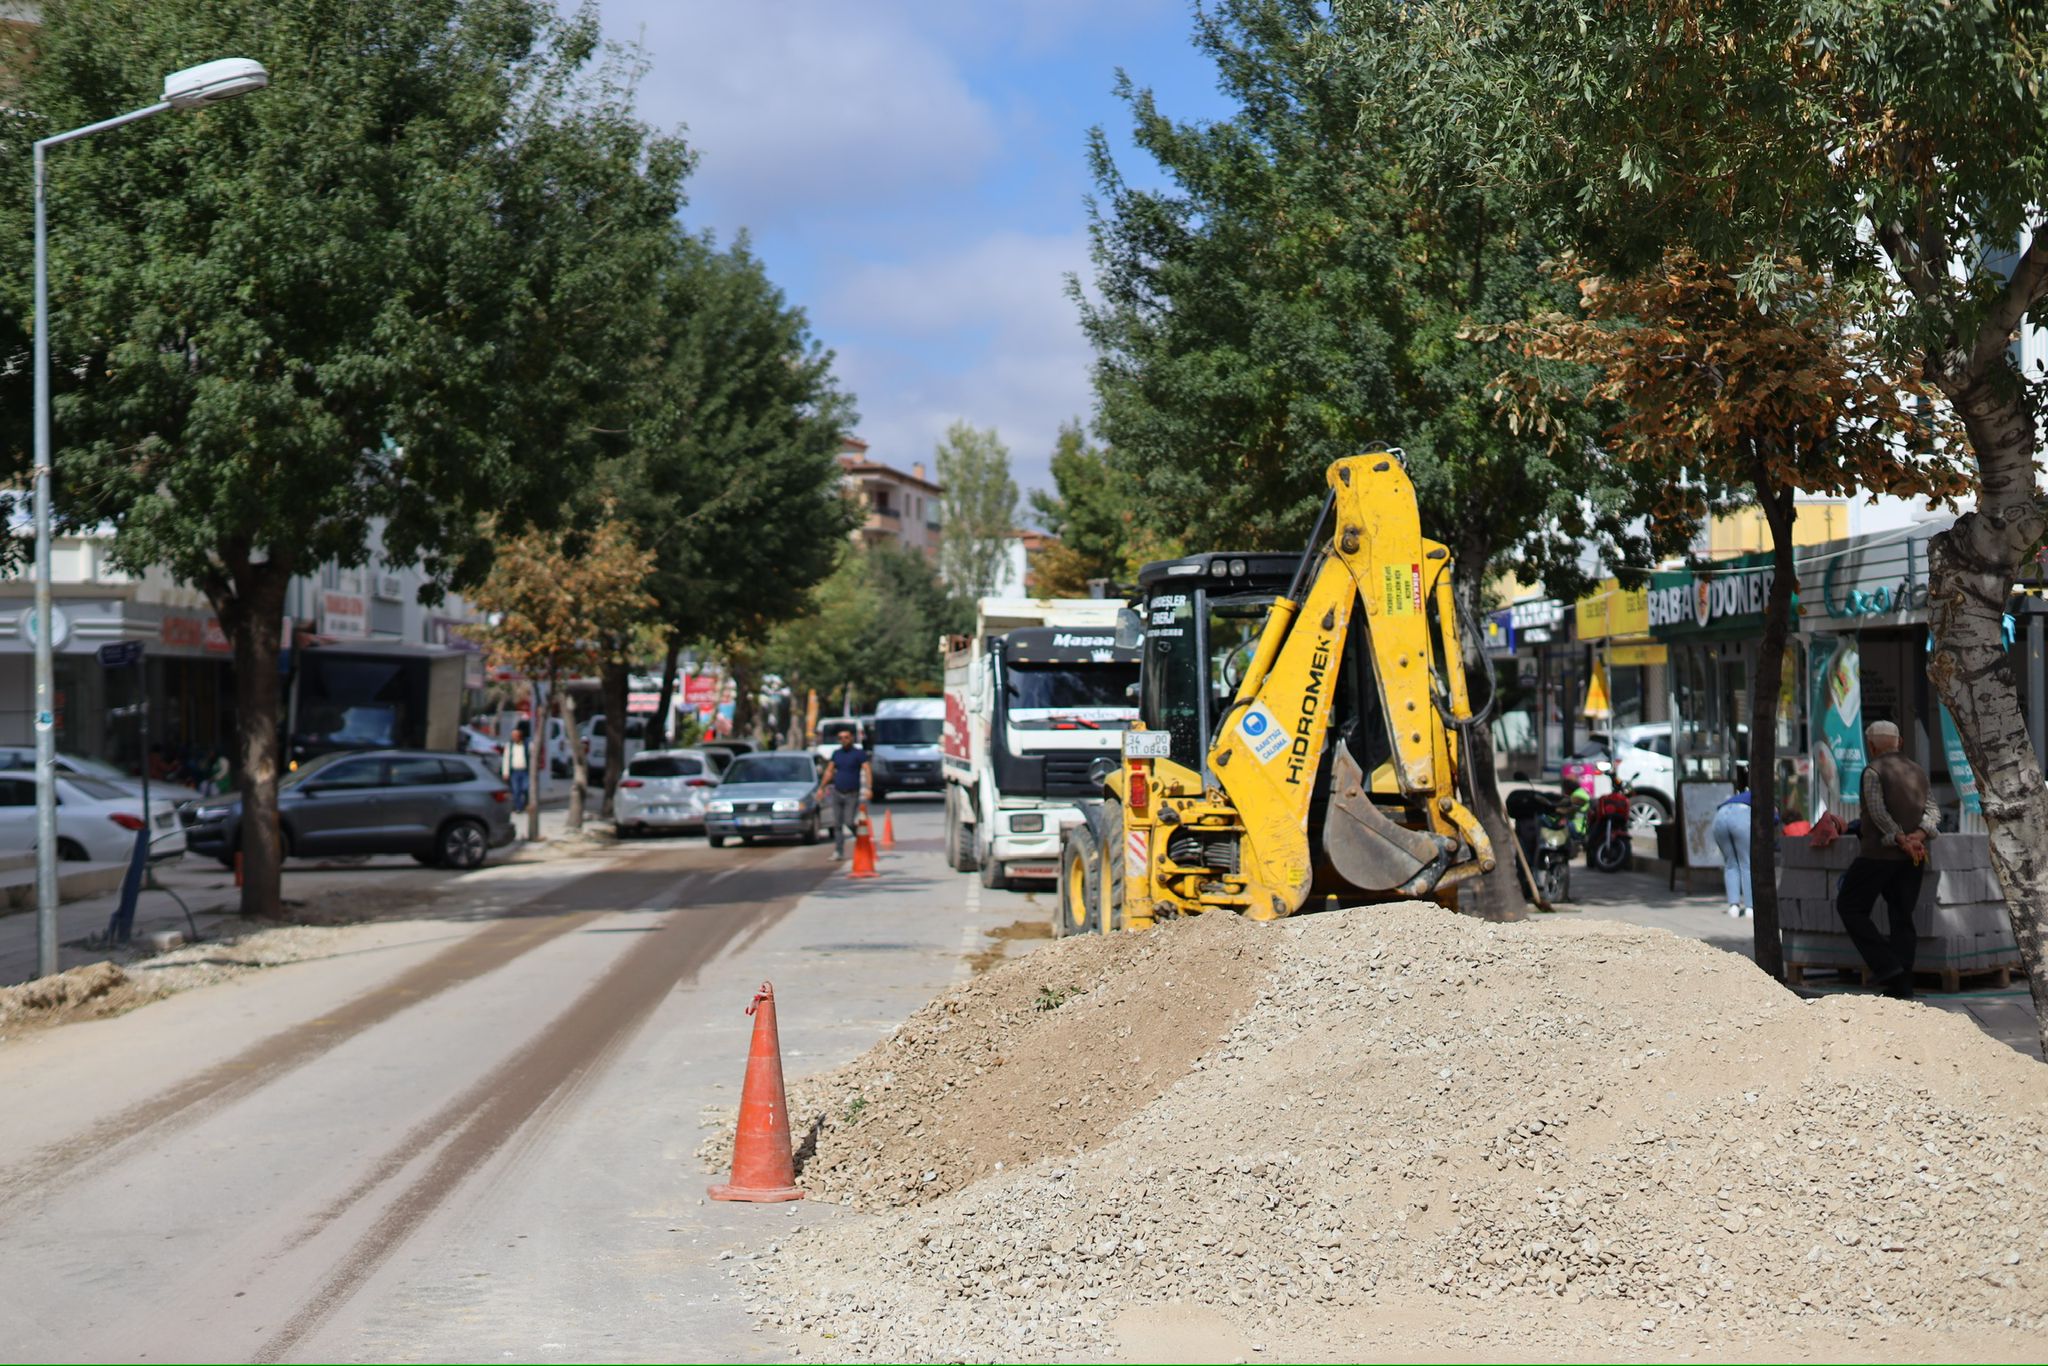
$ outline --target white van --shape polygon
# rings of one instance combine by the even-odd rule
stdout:
[[[872,752],[872,782],[874,799],[881,800],[887,793],[905,791],[942,791],[944,782],[941,743],[945,720],[945,699],[936,697],[884,699],[876,707]]]

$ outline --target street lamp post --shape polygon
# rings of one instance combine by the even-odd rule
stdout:
[[[225,58],[175,72],[165,78],[162,99],[155,104],[36,141],[33,146],[34,206],[34,529],[35,539],[33,723],[36,747],[36,872],[38,975],[48,976],[58,972],[56,803],[54,785],[55,737],[51,568],[51,457],[46,202],[46,149],[171,111],[198,108],[266,87],[269,75],[260,63],[244,58]]]

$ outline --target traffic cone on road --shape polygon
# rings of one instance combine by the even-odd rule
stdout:
[[[877,877],[876,857],[871,824],[864,807],[856,828],[854,851],[849,876],[855,878]]]
[[[793,1160],[772,984],[764,981],[746,1012],[755,1019],[742,1093],[730,1183],[709,1186],[708,1193],[713,1200],[766,1203],[801,1200],[805,1193],[794,1184]]]
[[[895,839],[893,831],[893,812],[886,810],[881,835],[880,847],[885,850],[893,849],[895,845]]]

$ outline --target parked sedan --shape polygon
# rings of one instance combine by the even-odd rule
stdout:
[[[138,832],[145,827],[145,815],[138,797],[114,785],[92,777],[59,772],[56,777],[58,856],[68,861],[125,862],[131,858]],[[32,774],[0,771],[0,853],[34,849],[36,842],[36,783]],[[151,833],[151,859],[160,860],[181,856],[188,845],[173,802],[152,795],[147,820]]]
[[[409,854],[422,864],[468,869],[481,865],[488,851],[514,840],[509,790],[486,763],[474,757],[422,751],[389,750],[364,753],[332,753],[304,764],[280,782],[280,818],[287,856]],[[189,833],[190,846],[231,866],[241,841],[241,801],[237,798],[200,805]]]
[[[819,840],[820,818],[817,801],[818,766],[809,752],[770,752],[739,755],[731,764],[706,808],[705,829],[711,847],[721,847],[727,838],[737,836],[747,843],[764,836],[800,838],[809,845]]]
[[[86,756],[59,752],[53,758],[57,773],[96,778],[130,793],[140,795],[141,779],[108,762]],[[14,771],[23,770],[33,771],[36,761],[36,753],[33,747],[21,746],[0,746],[0,770]],[[150,784],[151,799],[162,797],[176,805],[192,801],[201,795],[197,789],[183,784],[153,779]]]
[[[641,752],[630,759],[617,789],[614,809],[616,830],[623,837],[655,829],[696,830],[704,827],[707,802],[719,784],[716,765],[708,755],[696,750],[681,749]]]

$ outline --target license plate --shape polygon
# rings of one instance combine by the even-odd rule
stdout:
[[[1007,875],[1015,877],[1052,879],[1057,877],[1058,870],[1056,864],[1048,863],[1044,864],[1011,862],[1005,865],[1003,870]]]
[[[770,818],[765,816],[745,816],[738,819],[738,824],[744,827],[765,827],[772,823]]]

